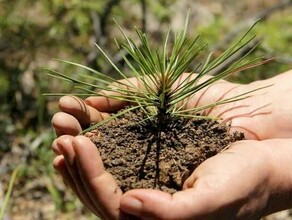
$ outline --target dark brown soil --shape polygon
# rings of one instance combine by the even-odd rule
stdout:
[[[161,133],[160,141],[158,141],[156,127],[148,119],[148,122],[140,123],[143,119],[143,113],[131,112],[121,117],[99,127],[98,129],[86,134],[95,143],[99,150],[106,170],[114,175],[119,185],[124,192],[136,188],[158,188],[166,192],[173,193],[181,189],[183,183],[198,165],[208,158],[216,154],[233,142],[244,139],[244,135],[240,133],[229,134],[229,128],[225,125],[209,119],[195,119],[175,118],[166,125]]]

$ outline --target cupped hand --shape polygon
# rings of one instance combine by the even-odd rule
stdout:
[[[229,220],[233,219],[244,220],[257,220],[266,215],[285,208],[291,207],[292,203],[291,198],[291,178],[286,178],[283,174],[283,169],[290,169],[292,156],[273,149],[278,147],[282,150],[291,149],[292,139],[283,140],[279,140],[254,141],[250,140],[237,142],[229,149],[215,156],[210,158],[201,164],[184,183],[183,190],[172,195],[157,190],[141,189],[137,189],[126,192],[121,198],[121,210],[143,219],[152,220],[156,219],[173,220],[181,219],[216,220]],[[278,161],[285,161],[289,163],[283,163]]]
[[[199,166],[185,183],[182,191],[171,195],[154,190],[137,189],[129,191],[123,195],[111,175],[104,170],[97,150],[90,140],[81,136],[74,137],[91,122],[99,121],[106,117],[110,111],[116,111],[126,104],[101,97],[91,97],[83,101],[75,97],[64,97],[60,99],[60,107],[62,111],[54,116],[52,122],[58,137],[53,144],[53,149],[57,155],[54,161],[54,166],[60,173],[65,181],[84,204],[94,213],[105,219],[118,219],[123,217],[122,211],[129,213],[142,219],[254,219],[275,210],[283,208],[271,204],[271,198],[276,197],[270,192],[281,191],[274,179],[275,159],[274,147],[291,145],[290,139],[276,140],[267,140],[268,139],[292,137],[292,117],[290,113],[292,109],[292,104],[285,99],[285,94],[291,93],[292,88],[289,84],[292,79],[292,71],[291,71],[268,80],[256,82],[248,85],[239,85],[222,81],[197,94],[188,101],[187,107],[200,106],[221,99],[230,97],[255,88],[273,84],[271,87],[255,92],[253,97],[207,110],[204,114],[213,115],[231,123],[232,129],[243,131],[248,139],[266,140],[267,141],[255,141],[249,140],[235,143],[230,149],[207,160]],[[285,190],[289,191],[287,185]]]

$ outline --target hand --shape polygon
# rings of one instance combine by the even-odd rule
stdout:
[[[95,146],[85,137],[72,137],[78,134],[82,126],[86,126],[91,121],[97,121],[105,117],[109,107],[113,110],[120,108],[121,103],[99,97],[90,98],[80,105],[81,101],[69,97],[65,97],[60,100],[60,107],[65,113],[57,113],[53,119],[53,124],[58,135],[71,134],[59,138],[54,141],[53,148],[58,155],[54,162],[54,166],[61,174],[70,187],[85,205],[92,210],[95,214],[100,215],[105,219],[119,219],[122,215],[121,210],[144,219],[195,219],[209,219],[222,217],[222,219],[253,219],[261,215],[285,208],[290,202],[273,204],[273,199],[283,192],[290,192],[291,186],[285,177],[276,178],[275,172],[269,171],[278,169],[278,162],[287,167],[289,163],[284,163],[287,152],[287,145],[292,144],[290,139],[259,141],[248,141],[238,142],[227,151],[207,160],[198,167],[184,185],[184,190],[171,196],[165,193],[153,190],[132,190],[123,195],[116,185],[113,177],[103,170],[101,161]],[[285,94],[292,91],[289,85],[292,76],[289,72],[265,81],[261,81],[244,86],[223,82],[216,84],[192,99],[187,106],[202,105],[220,98],[237,94],[261,86],[275,83],[275,85],[264,91],[259,91],[251,98],[212,109],[207,113],[211,115],[220,116],[225,120],[231,120],[233,129],[244,131],[248,139],[257,139],[261,140],[275,138],[284,138],[291,137],[291,117],[288,112],[292,109],[291,103],[284,100]],[[277,179],[288,182],[285,186],[281,187]],[[278,152],[279,145],[283,147],[285,153]],[[267,207],[267,202],[274,205]],[[235,109],[232,105],[240,106]]]
[[[267,140],[262,142],[256,141],[241,141],[236,143],[230,149],[207,160],[200,165],[187,180],[184,184],[183,190],[172,195],[160,191],[144,189],[130,190],[121,197],[121,210],[143,219],[200,219],[207,220],[211,219],[218,220],[237,219],[244,220],[259,219],[264,216],[273,212],[287,208],[292,206],[291,195],[291,173],[289,178],[283,176],[283,169],[290,169],[292,156],[284,155],[284,151],[291,150],[292,139],[282,140]],[[275,147],[280,147],[279,152],[274,150]],[[284,160],[289,163],[278,162]]]

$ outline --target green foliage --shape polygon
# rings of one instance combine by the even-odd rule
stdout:
[[[201,33],[208,42],[209,45],[213,47],[224,38],[224,34],[223,34],[227,29],[231,28],[226,26],[229,25],[220,17],[219,17],[214,20],[215,21],[209,24],[211,25],[203,26],[198,28],[198,32]]]
[[[49,75],[75,84],[83,93],[79,95],[93,95],[120,100],[131,103],[136,103],[137,105],[127,109],[89,128],[92,129],[108,121],[134,109],[139,108],[147,115],[147,119],[157,118],[157,127],[161,127],[175,116],[196,117],[206,117],[197,114],[208,108],[250,97],[249,96],[252,91],[206,105],[189,109],[185,109],[185,104],[181,104],[183,100],[187,99],[193,96],[201,90],[232,74],[237,73],[255,66],[262,64],[261,58],[250,59],[248,55],[254,48],[235,60],[215,76],[201,81],[202,78],[211,71],[223,64],[236,53],[244,49],[256,36],[250,33],[252,27],[240,38],[217,58],[212,59],[212,52],[207,58],[204,63],[199,63],[184,79],[182,76],[197,57],[205,48],[207,44],[201,43],[200,36],[192,38],[187,36],[187,22],[182,30],[175,34],[173,45],[169,45],[170,31],[166,34],[162,48],[153,48],[146,34],[139,29],[135,28],[139,41],[138,43],[134,42],[132,38],[128,37],[120,26],[119,27],[123,38],[116,41],[122,53],[122,57],[134,76],[136,77],[137,83],[133,83],[126,73],[119,69],[98,44],[97,47],[115,71],[119,74],[123,81],[119,81],[105,74],[83,65],[63,60],[63,62],[80,67],[88,71],[86,75],[82,75],[83,79],[78,79],[53,70],[49,70]],[[179,84],[176,82],[182,78],[182,82]],[[88,85],[94,89],[84,88]],[[85,81],[90,78],[92,82]],[[88,74],[93,72],[95,76]]]
[[[264,23],[260,24],[257,31],[261,38],[265,39],[262,45],[262,46],[267,52],[271,52],[281,57],[281,56],[291,54],[292,50],[291,46],[287,48],[287,42],[288,44],[292,42],[292,31],[290,27],[291,27],[292,23],[292,17],[291,13],[285,13],[281,16],[275,16],[275,18],[267,23]]]
[[[11,176],[9,183],[8,189],[6,193],[2,204],[2,201],[0,204],[1,204],[0,213],[0,219],[4,219],[5,212],[7,211],[7,207],[10,200],[12,191],[13,189],[14,183],[18,174],[20,167],[20,166],[16,168],[15,168]]]
[[[6,96],[6,94],[8,90],[9,85],[8,78],[5,74],[0,71],[0,89],[1,87],[0,94],[0,98],[5,98]]]

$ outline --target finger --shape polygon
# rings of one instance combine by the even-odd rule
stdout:
[[[58,139],[55,139],[52,144],[52,148],[55,154],[57,155],[61,155],[62,153],[59,147],[58,143]]]
[[[53,166],[58,173],[62,176],[63,180],[71,189],[74,193],[76,195],[79,197],[80,197],[79,192],[78,192],[73,180],[67,168],[64,157],[63,155],[58,155],[53,161]]]
[[[75,136],[79,134],[82,130],[82,129],[77,119],[71,115],[63,112],[59,112],[55,114],[52,119],[52,125],[54,128],[55,132],[58,137],[62,135],[70,135]]]
[[[119,93],[114,91],[118,88],[121,88],[126,90],[130,93],[132,91],[136,91],[140,89],[141,89],[141,84],[140,84],[138,79],[134,77],[133,78],[123,79],[125,80],[120,80],[118,81],[120,82],[111,84],[109,87],[112,88],[112,91],[101,91],[100,93],[104,95],[99,97],[96,96],[85,99],[85,103],[90,106],[91,106],[99,111],[104,112],[115,112],[123,108],[130,103],[126,102],[128,101],[124,101],[113,99],[107,97],[119,95]]]
[[[76,155],[73,148],[72,143],[74,137],[66,135],[64,135],[58,139],[60,149],[64,157],[65,164],[66,170],[64,177],[68,182],[68,184],[73,191],[86,206],[96,214],[100,213],[99,212],[99,209],[94,204],[91,200],[81,181],[81,177],[79,175],[78,169],[76,161]]]
[[[73,142],[74,149],[76,153],[76,158],[79,172],[83,184],[95,205],[99,207],[103,214],[108,219],[118,219],[120,214],[119,208],[120,206],[120,200],[122,193],[115,180],[113,176],[104,170],[102,161],[100,157],[99,153],[95,145],[87,138],[83,136],[77,136]]]
[[[109,115],[107,113],[103,113],[99,111],[93,107],[88,105],[81,99],[77,97],[73,96],[65,96],[60,98],[59,102],[59,106],[61,110],[65,112],[74,116],[79,122],[82,127],[87,127],[90,123],[94,122],[98,122],[102,120]]]
[[[85,206],[91,210],[95,215],[100,216],[100,213],[95,209],[91,205],[91,204],[86,201],[84,201],[82,197],[80,195],[77,189],[71,176],[70,175],[65,162],[63,155],[59,155],[54,159],[53,164],[53,165],[56,171],[62,176],[63,180],[67,186],[71,187],[70,188],[73,192]]]
[[[202,191],[196,191],[192,189],[187,189],[187,190],[178,192],[172,195],[161,191],[156,190],[143,189],[133,190],[126,192],[121,200],[121,210],[125,212],[133,215],[142,219],[163,219],[167,220],[176,219],[208,219],[207,216],[200,216],[201,213],[211,213],[214,206],[210,206],[210,204],[214,205],[214,200],[211,203],[210,196],[206,196],[206,192]]]
[[[188,102],[186,102],[186,108],[189,109],[200,107],[207,106],[213,103],[219,102],[227,98],[230,98],[238,94],[242,93],[242,88],[237,84],[232,83],[225,81],[222,80],[215,83],[199,91],[193,96],[189,97]],[[205,112],[208,115],[216,116],[221,113],[221,111],[225,110],[225,107],[229,107],[227,106],[229,105],[225,104],[224,105],[212,106],[206,109]]]
[[[90,106],[91,106],[99,111],[104,112],[116,112],[126,106],[127,102],[122,101],[108,98],[100,96],[94,96],[86,99],[85,98],[85,103]]]

